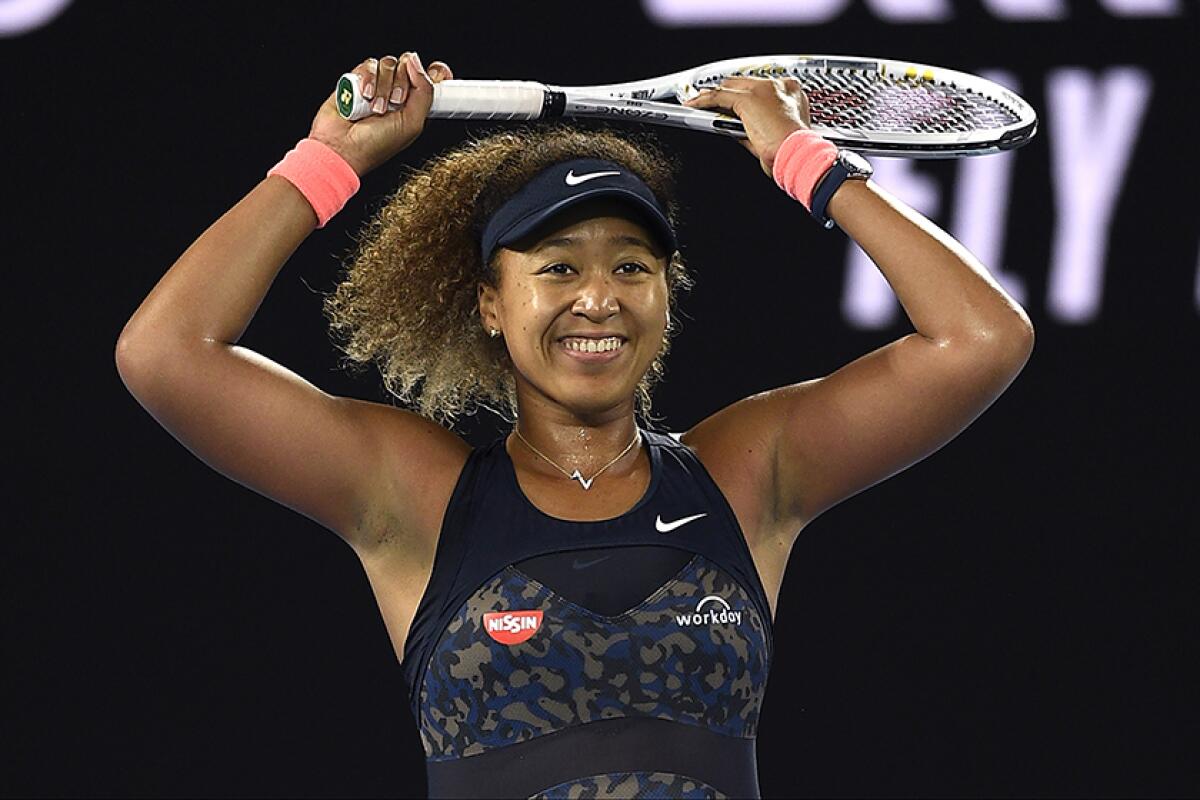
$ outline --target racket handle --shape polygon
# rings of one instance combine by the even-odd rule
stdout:
[[[539,119],[547,102],[548,88],[542,83],[526,81],[449,80],[434,85],[434,97],[429,116],[435,118],[453,118],[519,120]]]
[[[434,93],[429,118],[495,119],[500,120],[528,120],[540,118],[547,102],[548,88],[542,83],[524,81],[451,80],[434,84]],[[371,102],[362,96],[362,77],[354,73],[344,73],[339,80],[334,94],[338,111],[345,120],[354,121],[371,115]]]

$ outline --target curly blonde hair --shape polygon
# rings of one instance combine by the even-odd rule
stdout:
[[[652,138],[565,126],[514,129],[479,138],[430,160],[407,178],[360,230],[342,280],[323,301],[332,336],[344,340],[342,366],[360,370],[373,361],[378,366],[386,390],[427,418],[451,426],[459,414],[471,415],[482,406],[512,423],[517,415],[517,398],[513,364],[503,340],[487,337],[478,314],[477,283],[499,287],[496,259],[484,265],[479,247],[482,230],[490,216],[537,173],[556,163],[577,158],[602,158],[625,166],[648,185],[675,225],[677,210],[671,194],[675,164]],[[665,373],[663,359],[678,328],[676,306],[678,293],[694,284],[679,254],[674,253],[667,270],[669,320],[659,352],[635,390],[636,413],[651,422],[651,392]]]

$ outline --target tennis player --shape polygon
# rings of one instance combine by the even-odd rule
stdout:
[[[423,129],[435,82],[453,78],[449,66],[407,54],[367,60],[355,68],[375,104],[372,116],[351,124],[337,115],[333,95],[319,109],[309,135],[184,253],[131,317],[117,344],[117,366],[131,393],[170,433],[215,470],[329,527],[354,549],[370,580],[401,666],[426,756],[429,794],[436,797],[757,797],[755,737],[771,659],[774,608],[792,545],[807,525],[832,506],[920,461],[953,439],[1009,386],[1030,356],[1034,335],[1027,315],[962,245],[870,181],[870,165],[809,131],[806,98],[793,79],[732,79],[690,101],[694,107],[726,109],[747,124],[746,146],[780,190],[796,199],[799,235],[823,235],[805,216],[833,221],[871,255],[917,330],[822,377],[749,396],[678,434],[652,430],[650,398],[676,325],[671,311],[690,281],[675,234],[669,161],[656,147],[615,134],[559,126],[513,130],[468,142],[415,170],[366,225],[344,279],[326,299],[326,312],[351,362],[377,364],[389,389],[415,411],[327,394],[276,363],[236,344],[289,255],[357,190],[360,177],[410,146]],[[448,424],[484,406],[513,423],[511,434],[473,449]],[[771,245],[747,241],[749,253]]]

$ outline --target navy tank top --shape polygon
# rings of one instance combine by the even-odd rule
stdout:
[[[406,641],[401,667],[425,752],[429,797],[581,797],[678,798],[758,797],[755,737],[773,649],[769,604],[740,527],[728,502],[697,457],[677,437],[641,429],[653,473],[646,493],[632,509],[614,520],[571,522],[546,515],[524,497],[503,437],[470,453],[459,477],[444,518],[432,572]]]

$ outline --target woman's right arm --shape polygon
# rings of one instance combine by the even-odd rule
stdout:
[[[116,364],[124,383],[142,406],[189,450],[222,474],[313,519],[341,535],[361,555],[369,554],[376,540],[367,519],[384,504],[401,512],[401,523],[417,523],[419,510],[461,465],[469,446],[450,431],[413,413],[382,404],[332,396],[272,361],[237,344],[282,266],[318,223],[316,215],[302,194],[287,179],[268,176],[199,237],[161,279],[127,323],[116,346]],[[360,175],[391,157],[420,135],[433,86],[415,58],[369,60],[354,70],[378,85],[378,94],[404,88],[405,108],[349,124],[336,115],[332,95],[320,109],[310,134],[337,150]],[[445,65],[433,64],[434,81],[451,75]]]

